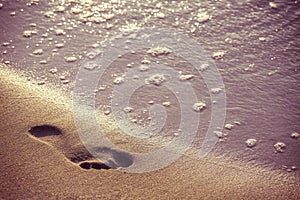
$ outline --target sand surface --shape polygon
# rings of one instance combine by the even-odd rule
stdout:
[[[1,162],[0,199],[237,199],[299,199],[300,187],[300,138],[292,135],[300,133],[299,118],[300,114],[299,21],[300,5],[298,1],[236,0],[203,1],[191,0],[166,1],[148,0],[143,1],[129,0],[124,1],[114,0],[40,0],[20,1],[0,0],[0,64],[0,87],[0,154]],[[96,120],[108,138],[122,151],[103,147],[95,140],[95,149],[103,155],[100,160],[95,159],[82,144],[78,131],[90,127],[87,117],[74,118],[74,105],[72,100],[82,79],[88,84],[97,82],[90,78],[103,69],[105,60],[110,63],[91,96],[95,96]],[[124,173],[118,169],[143,164],[145,170],[164,164],[168,157],[159,156],[138,161],[133,153],[150,152],[163,146],[172,139],[180,137],[184,131],[179,131],[179,124],[195,124],[191,102],[185,101],[181,103],[175,94],[185,94],[184,100],[190,100],[192,92],[184,89],[191,84],[199,101],[205,103],[206,107],[198,113],[201,119],[193,143],[185,154],[170,165],[159,170],[145,173]],[[125,100],[113,104],[113,100],[122,100],[129,92],[128,87],[138,80],[145,84],[152,77],[155,66],[160,70],[156,72],[160,78],[166,74],[166,81],[159,87],[151,82],[136,90],[128,104],[134,111],[122,118],[123,122],[129,119],[130,124],[126,127],[136,133],[139,127],[145,127],[154,121],[150,116],[150,106],[159,105],[166,111],[167,117],[160,132],[147,140],[130,136],[130,131],[122,131],[115,125],[113,109],[124,104]],[[223,119],[226,126],[216,124],[213,128],[219,130],[220,138],[213,134],[216,143],[206,158],[199,158],[198,153],[210,125],[217,121],[212,115],[214,106],[226,101],[226,114]],[[184,88],[183,92],[174,93],[164,86],[176,79],[180,81],[174,89]],[[217,69],[214,74],[222,77],[223,81],[205,80],[212,69]],[[169,73],[159,69],[163,64],[176,71],[172,79],[168,79]],[[167,30],[168,34],[162,37],[156,37],[157,28]],[[151,33],[143,34],[139,37],[136,31],[152,27]],[[182,111],[188,111],[193,114],[181,121]],[[225,94],[226,98],[214,102],[216,96]],[[255,146],[247,147],[245,141],[255,141]],[[136,49],[130,45],[140,41],[144,41]],[[99,132],[91,130],[84,131],[83,135]],[[217,83],[214,88],[208,87],[207,82]],[[83,90],[79,96],[90,96]],[[145,43],[149,35],[155,37]],[[167,152],[171,157],[179,153]],[[82,114],[90,113],[83,107]],[[182,34],[178,40],[171,37]],[[134,70],[134,76],[127,75]],[[110,59],[102,59],[108,54]],[[182,109],[184,105],[188,105],[187,109]],[[192,57],[196,62],[189,62]],[[119,49],[126,50],[120,54]],[[125,85],[125,90],[119,90]],[[281,150],[280,145],[286,145]],[[202,66],[208,63],[207,68]],[[192,45],[187,45],[192,40]]]
[[[52,88],[33,85],[25,80],[21,73],[11,72],[1,64],[0,73],[0,87],[1,95],[0,99],[1,105],[0,110],[2,122],[0,126],[1,138],[1,189],[0,193],[2,199],[120,199],[260,199],[299,199],[299,180],[293,175],[261,167],[257,164],[248,164],[232,160],[230,157],[210,155],[204,159],[199,159],[191,153],[187,153],[171,165],[158,171],[139,174],[124,173],[114,169],[104,170],[86,170],[79,167],[77,163],[69,161],[71,157],[75,157],[85,151],[81,146],[73,124],[70,99]],[[28,130],[32,127],[44,124],[49,124],[60,128],[64,134],[37,138],[29,134]]]

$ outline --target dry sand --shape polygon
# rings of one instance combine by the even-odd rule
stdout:
[[[27,82],[22,75],[11,71],[2,65],[0,69],[0,100],[1,104],[0,111],[1,125],[0,123],[1,171],[0,199],[296,199],[300,198],[299,180],[290,174],[280,172],[261,167],[258,163],[251,165],[236,161],[228,157],[216,156],[212,154],[204,159],[199,159],[188,153],[171,165],[158,171],[148,173],[136,174],[123,173],[117,170],[85,170],[69,160],[85,152],[79,140],[73,123],[71,101],[67,96],[46,85],[40,86]],[[61,128],[63,135],[49,136],[39,139],[30,135],[28,131],[32,126],[47,124]]]

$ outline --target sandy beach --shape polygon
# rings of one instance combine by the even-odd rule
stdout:
[[[1,162],[0,199],[8,200],[25,199],[226,199],[300,199],[300,129],[299,118],[300,114],[299,21],[300,5],[298,1],[275,1],[235,0],[203,1],[191,0],[166,1],[148,0],[144,1],[128,0],[38,0],[18,1],[0,0],[0,156]]]
[[[81,168],[75,163],[70,161],[70,157],[80,154],[83,150],[73,124],[70,100],[52,88],[35,86],[27,82],[22,74],[9,71],[5,66],[1,65],[1,90],[1,117],[2,121],[1,126],[1,198],[6,199],[142,199],[280,199],[299,199],[299,180],[291,174],[282,173],[274,170],[233,160],[229,157],[215,156],[213,154],[204,159],[198,159],[195,155],[187,153],[170,166],[155,172],[140,174],[123,173],[115,169],[103,170],[86,170]],[[63,135],[36,138],[27,131],[32,127],[45,124],[59,127],[62,131]]]

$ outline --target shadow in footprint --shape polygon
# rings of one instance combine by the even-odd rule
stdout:
[[[105,169],[110,169],[112,168],[107,165],[103,163],[95,162],[82,162],[79,166],[84,169],[94,169],[98,170]]]
[[[74,163],[78,163],[88,160],[94,159],[94,158],[86,149],[82,149],[80,146],[80,148],[76,148],[73,153],[72,151],[68,153],[67,154],[66,156],[70,159],[68,160],[72,161]]]
[[[28,132],[32,134],[34,136],[40,138],[38,137],[53,136],[60,135],[62,134],[61,130],[56,127],[48,125],[43,125],[39,126],[36,126],[31,128]]]

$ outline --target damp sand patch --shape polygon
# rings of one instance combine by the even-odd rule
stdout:
[[[189,152],[170,166],[155,172],[143,174],[128,174],[105,168],[100,162],[95,164],[93,159],[87,154],[76,136],[76,129],[72,121],[72,111],[71,100],[53,88],[49,90],[49,85],[38,86],[27,83],[23,77],[0,66],[0,89],[2,94],[0,98],[1,106],[1,119],[5,118],[0,125],[1,129],[1,148],[3,164],[0,169],[5,178],[1,179],[1,188],[8,188],[0,194],[2,198],[9,196],[18,199],[22,198],[29,199],[33,196],[38,198],[75,197],[86,196],[94,197],[111,198],[114,191],[126,187],[127,189],[125,194],[129,197],[140,198],[176,197],[208,196],[212,198],[228,198],[233,196],[239,199],[245,196],[256,198],[263,198],[267,196],[271,198],[283,199],[287,197],[295,200],[299,191],[299,185],[293,177],[285,174],[280,174],[257,165],[252,166],[226,157],[216,157],[212,154],[203,160],[197,158],[193,152]],[[45,125],[55,126],[61,130],[63,134],[36,134],[41,141],[52,136],[51,145],[46,145],[25,135],[29,130],[36,126],[43,126]],[[146,191],[138,189],[141,187],[150,189]],[[174,185],[167,184],[170,180]],[[42,187],[44,192],[38,192]],[[72,161],[65,158],[74,159]],[[21,187],[17,187],[20,183]]]

